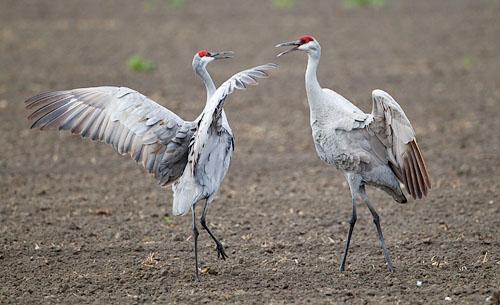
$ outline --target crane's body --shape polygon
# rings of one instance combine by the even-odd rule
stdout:
[[[187,213],[193,204],[202,199],[207,199],[210,203],[218,190],[228,170],[234,147],[234,141],[232,133],[222,126],[220,131],[208,130],[208,137],[205,147],[200,153],[197,167],[187,166],[179,180],[174,183],[172,187],[174,194],[174,201],[173,208],[174,214],[179,215]]]
[[[370,126],[373,122],[373,116],[363,112],[339,94],[329,89],[321,89],[313,93],[317,89],[310,85],[307,90],[308,100],[315,102],[310,102],[311,124],[312,134],[316,150],[320,159],[342,171],[347,179],[353,179],[357,174],[364,183],[379,187],[388,193],[398,202],[407,202],[401,189],[396,176],[388,165],[389,157],[386,147],[376,137]]]
[[[426,195],[431,186],[430,181],[422,155],[418,147],[413,129],[402,109],[390,95],[380,89],[372,91],[373,109],[371,114],[365,113],[338,93],[320,86],[316,74],[321,54],[321,46],[312,36],[303,36],[299,40],[281,44],[277,46],[295,46],[291,49],[277,55],[279,56],[297,50],[305,51],[309,57],[305,75],[305,83],[310,111],[310,123],[315,147],[320,159],[335,167],[343,173],[350,187],[352,199],[352,215],[346,244],[340,267],[341,272],[345,269],[345,264],[350,241],[356,218],[356,200],[359,199],[367,205],[373,216],[379,238],[389,270],[393,271],[392,263],[386,247],[380,224],[379,216],[370,202],[365,190],[365,185],[371,185],[380,188],[392,196],[395,201],[404,204],[407,200],[400,186],[400,182],[404,183],[410,194],[415,198],[421,198]]]
[[[207,199],[207,205],[213,201],[213,197],[218,190],[228,170],[232,154],[234,150],[234,138],[225,113],[223,109],[212,126],[206,126],[206,122],[214,113],[215,109],[211,106],[215,101],[211,103],[211,99],[216,92],[216,87],[211,77],[206,68],[206,64],[197,64],[196,61],[206,56],[204,52],[200,50],[193,60],[193,68],[195,72],[202,80],[206,88],[207,98],[205,106],[202,112],[194,122],[198,133],[207,133],[210,135],[208,139],[200,153],[200,160],[197,167],[193,169],[191,161],[188,166],[189,155],[187,150],[184,158],[185,162],[182,176],[171,186],[174,194],[173,209],[173,215],[185,215],[200,199]],[[194,147],[195,136],[190,137],[189,147]],[[222,246],[220,246],[222,253],[223,251]],[[226,258],[224,254],[221,258]],[[199,128],[202,126],[206,128]]]
[[[95,87],[43,93],[26,100],[26,107],[33,111],[29,117],[33,122],[31,128],[43,129],[53,127],[63,130],[68,130],[83,137],[111,144],[119,154],[129,154],[136,162],[140,162],[149,173],[153,174],[161,186],[171,185],[174,194],[173,215],[183,215],[192,210],[196,276],[198,280],[197,233],[195,210],[196,204],[201,200],[206,200],[200,222],[215,242],[218,257],[224,260],[227,256],[222,245],[206,225],[206,217],[208,209],[228,170],[234,146],[233,135],[223,108],[225,99],[236,89],[244,89],[249,85],[257,85],[256,79],[268,77],[267,71],[276,67],[273,63],[252,68],[235,74],[217,89],[206,69],[206,65],[216,59],[228,58],[231,54],[227,52],[212,53],[203,50],[194,55],[192,66],[195,72],[202,80],[207,90],[207,100],[203,112],[193,121],[185,121],[171,111],[136,91],[125,87]]]

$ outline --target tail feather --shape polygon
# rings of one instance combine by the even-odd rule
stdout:
[[[199,184],[195,183],[194,178],[187,173],[188,169],[186,169],[183,176],[172,186],[173,194],[173,215],[185,215],[195,203],[201,199],[202,195],[202,188]]]

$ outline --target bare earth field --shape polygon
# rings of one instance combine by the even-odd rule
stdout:
[[[485,304],[498,302],[500,287],[500,119],[500,2],[495,0],[389,1],[383,7],[345,8],[341,1],[297,1],[291,8],[276,8],[271,1],[177,1],[177,7],[168,1],[0,0],[0,304],[75,303],[296,304]],[[235,59],[211,64],[209,69],[218,83],[246,67],[272,61],[282,67],[257,87],[232,95],[225,107],[236,138],[236,150],[228,176],[208,216],[209,223],[222,239],[230,259],[218,261],[213,243],[204,231],[200,234],[201,282],[194,282],[190,216],[171,218],[171,189],[163,189],[128,157],[119,157],[111,147],[53,131],[29,130],[23,100],[42,91],[101,85],[123,85],[139,90],[186,119],[192,120],[204,109],[205,89],[190,69],[193,52],[202,49],[236,51]],[[346,272],[340,273],[338,268],[351,210],[349,191],[342,175],[319,160],[313,146],[304,86],[306,55],[297,53],[276,60],[274,44],[294,39],[303,34],[314,34],[322,44],[322,60],[318,73],[322,85],[338,91],[366,111],[371,111],[370,91],[378,87],[388,91],[399,101],[415,128],[435,186],[426,200],[397,204],[385,193],[369,189],[373,204],[377,207],[396,272],[388,273],[368,208],[360,206]],[[134,73],[126,67],[127,58],[137,53],[158,63],[153,73]]]

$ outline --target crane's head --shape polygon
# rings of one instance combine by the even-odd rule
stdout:
[[[316,39],[312,36],[308,35],[304,35],[297,40],[278,44],[276,47],[293,46],[292,48],[278,54],[277,57],[279,57],[283,55],[297,50],[306,52],[309,55],[315,55],[320,54],[321,47]]]
[[[234,53],[232,51],[210,52],[206,50],[199,50],[194,56],[192,64],[194,70],[196,71],[197,69],[206,67],[206,65],[214,60],[232,58]]]

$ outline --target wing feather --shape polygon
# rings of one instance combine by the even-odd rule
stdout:
[[[186,122],[169,110],[154,102],[138,92],[124,87],[96,87],[92,88],[83,88],[64,91],[45,92],[30,98],[26,101],[26,108],[32,111],[28,118],[32,123],[31,128],[45,129],[53,126],[61,130],[68,130],[85,138],[104,142],[113,146],[116,151],[121,154],[129,154],[137,162],[141,162],[148,171],[154,174],[161,185],[165,185],[177,179],[181,174],[187,160],[188,142],[194,133],[193,122]],[[176,142],[175,153],[169,155],[165,153],[167,145],[172,142]],[[177,137],[178,130],[182,132]],[[173,155],[175,159],[168,159]]]
[[[420,149],[416,141],[411,141],[412,148],[416,157],[417,162],[420,169],[420,171],[423,175],[424,183],[427,189],[430,189],[431,187],[430,177],[429,177],[427,169]]]
[[[427,194],[427,189],[424,181],[423,174],[417,162],[416,157],[413,151],[412,152],[410,155],[413,165],[418,186],[419,192],[420,190],[421,195],[426,196]]]
[[[412,154],[410,152],[407,158],[408,160],[408,166],[410,171],[411,181],[415,194],[413,194],[411,195],[417,198],[421,198],[422,197],[422,193],[419,187],[418,180],[418,174],[414,166]]]
[[[398,178],[405,186],[412,197],[420,199],[428,194],[428,190],[432,188],[428,172],[421,152],[416,141],[415,133],[409,121],[400,105],[387,93],[381,90],[373,90],[372,95],[373,106],[372,115],[373,119],[369,126],[368,126],[387,148],[391,167]]]
[[[198,129],[194,136],[188,166],[191,166],[192,173],[195,175],[198,161],[202,150],[207,140],[210,128],[216,128],[221,118],[222,111],[226,98],[237,89],[243,90],[249,85],[257,85],[256,81],[252,76],[260,78],[265,78],[269,77],[267,71],[279,67],[275,64],[270,63],[259,66],[237,73],[223,83],[216,91],[210,99],[205,108],[198,124]]]
[[[416,198],[416,190],[415,190],[412,178],[411,170],[408,158],[404,158],[404,162],[403,167],[405,178],[404,180],[406,184],[405,185],[408,190],[408,192],[413,196],[411,197]]]
[[[89,131],[89,138],[90,138],[95,141],[98,140],[101,127],[105,121],[106,116],[106,112],[101,110],[98,117],[96,119]]]

